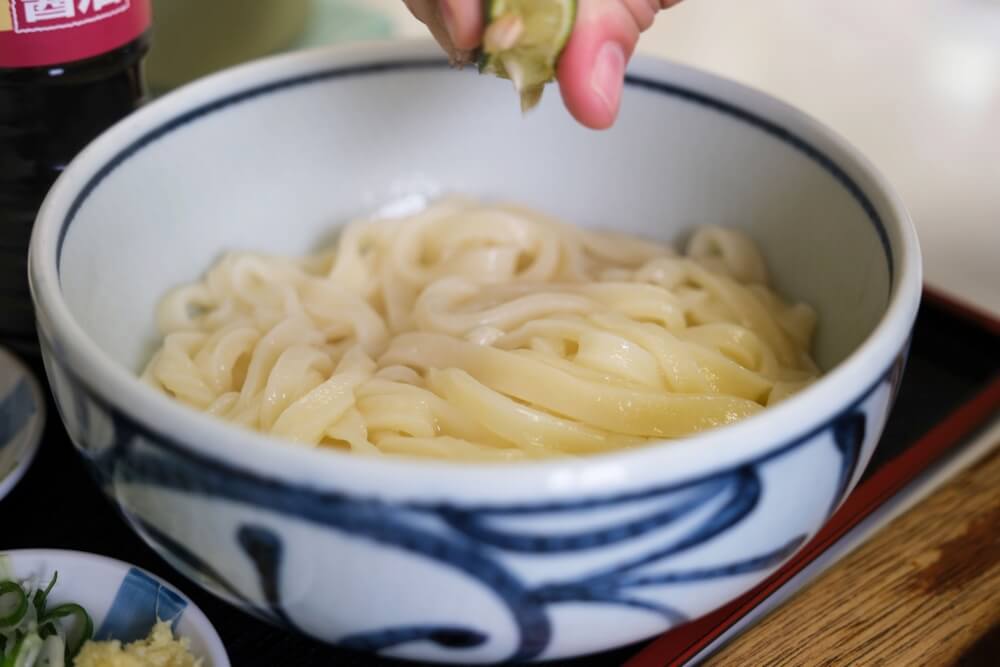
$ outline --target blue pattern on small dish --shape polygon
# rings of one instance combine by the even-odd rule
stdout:
[[[111,639],[126,643],[148,637],[157,619],[171,620],[174,634],[186,640],[193,655],[202,660],[201,667],[230,667],[228,656],[220,638],[208,619],[198,607],[170,586],[153,575],[127,563],[96,554],[69,550],[27,549],[0,552],[1,556],[15,579],[29,582],[34,586],[43,586],[57,574],[57,580],[48,597],[51,606],[72,602],[80,605],[89,613],[96,629],[95,640],[102,641]]]
[[[177,593],[137,568],[131,568],[121,582],[111,607],[95,634],[98,640],[117,639],[123,642],[133,641],[146,637],[154,624],[160,621],[170,621],[174,629],[188,603]]]
[[[12,489],[26,472],[32,461],[37,450],[45,421],[45,407],[39,386],[26,367],[5,349],[0,348],[0,500]]]
[[[28,380],[24,376],[17,381],[12,390],[0,399],[0,451],[13,443],[14,437],[23,429],[30,419],[37,411],[37,405]]]

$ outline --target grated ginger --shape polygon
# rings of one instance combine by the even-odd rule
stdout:
[[[195,659],[190,652],[188,638],[175,639],[169,621],[160,621],[152,628],[149,637],[123,645],[119,640],[101,641],[87,641],[73,662],[73,667],[202,667],[202,659]]]

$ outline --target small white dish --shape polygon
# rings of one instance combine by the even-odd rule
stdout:
[[[0,499],[4,498],[22,478],[33,460],[38,448],[45,422],[45,402],[40,388],[35,378],[21,362],[4,348],[0,347]]]
[[[157,620],[172,620],[175,635],[189,638],[191,653],[203,659],[202,667],[230,667],[230,662],[222,642],[209,620],[195,604],[163,580],[144,570],[124,562],[90,553],[76,551],[39,549],[0,552],[16,580],[32,580],[43,587],[57,571],[58,579],[48,598],[51,605],[73,602],[81,605],[91,616],[94,626],[94,638],[98,640],[117,639],[125,643],[146,637]]]

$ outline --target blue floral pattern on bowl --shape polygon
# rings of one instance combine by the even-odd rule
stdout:
[[[907,354],[903,343],[919,300],[919,257],[907,235],[905,215],[863,163],[812,123],[759,96],[672,66],[640,67],[627,78],[636,122],[603,137],[620,137],[624,143],[579,142],[619,160],[615,145],[641,152],[649,145],[644,128],[670,110],[691,124],[691,134],[664,134],[705,163],[683,165],[689,189],[674,192],[695,211],[718,217],[732,203],[731,215],[771,218],[777,203],[796,205],[821,193],[807,226],[797,223],[809,211],[776,211],[799,237],[790,256],[799,262],[813,247],[803,239],[814,227],[835,235],[866,272],[842,261],[843,247],[814,255],[820,267],[799,288],[835,296],[820,313],[854,310],[850,334],[820,325],[827,340],[847,341],[864,330],[870,345],[831,354],[840,379],[819,382],[785,423],[774,418],[733,426],[718,455],[698,449],[694,441],[591,463],[530,467],[508,486],[490,471],[455,480],[449,468],[427,465],[392,489],[410,465],[284,454],[258,438],[189,414],[140,388],[121,369],[140,364],[141,350],[119,354],[146,320],[131,319],[131,328],[112,320],[148,313],[147,295],[162,292],[133,285],[103,310],[91,308],[90,280],[96,273],[117,284],[155,263],[181,270],[153,239],[201,235],[205,206],[191,205],[175,231],[164,217],[128,230],[137,251],[105,274],[97,262],[117,262],[110,248],[121,229],[103,226],[121,199],[141,215],[164,192],[123,187],[149,178],[178,155],[191,156],[226,135],[226,185],[254,181],[256,144],[222,129],[239,127],[231,119],[256,119],[254,105],[284,118],[295,108],[306,132],[271,133],[274,152],[301,166],[304,153],[313,154],[324,185],[314,188],[316,211],[327,211],[327,169],[346,155],[369,155],[373,174],[412,134],[388,132],[406,105],[430,114],[443,97],[419,96],[447,65],[436,51],[387,46],[358,54],[277,61],[228,84],[205,82],[130,121],[64,178],[32,256],[44,358],[63,421],[95,478],[139,535],[192,580],[252,614],[327,642],[392,656],[463,664],[552,659],[625,645],[709,612],[759,583],[816,532],[858,481],[883,428]],[[339,91],[376,91],[340,125],[315,111]],[[284,209],[249,210],[274,248],[295,234],[270,222],[286,218]],[[653,221],[667,201],[636,188],[619,192]],[[591,164],[568,133],[552,152],[570,166]],[[193,170],[186,186],[209,202],[221,201],[215,189],[200,186],[217,175]],[[548,182],[547,162],[521,170],[523,193]],[[705,187],[722,172],[741,186],[734,201]],[[544,144],[562,125],[547,126],[543,112],[531,140]],[[637,183],[655,189],[664,172],[650,168]],[[263,199],[275,205],[298,197],[283,187]],[[768,174],[773,192],[757,197],[757,171]],[[413,151],[412,171],[422,173],[429,151]],[[668,462],[678,469],[645,468],[638,460]],[[735,160],[715,137],[736,139]],[[333,128],[325,145],[309,133]],[[576,170],[585,182],[599,175],[588,168]],[[487,114],[488,95],[473,115]],[[491,138],[483,148],[505,149]],[[579,196],[563,187],[558,198]],[[441,174],[457,167],[449,157]],[[779,196],[793,186],[797,197]]]
[[[729,600],[732,581],[746,590],[789,558],[847,495],[872,452],[900,378],[905,355],[834,420],[789,443],[710,474],[621,495],[591,497],[562,502],[464,506],[446,502],[394,503],[270,479],[199,453],[128,418],[95,396],[48,352],[49,373],[64,420],[98,481],[141,535],[181,571],[252,614],[346,648],[457,662],[553,658],[557,635],[585,623],[606,622],[622,611],[647,616],[646,635],[681,623]],[[439,582],[456,602],[451,616],[428,604],[426,618],[407,612],[392,626],[362,618],[316,619],[322,597],[352,585],[356,565],[337,574],[342,540],[363,543],[380,575],[401,567],[416,577]],[[819,507],[805,501],[773,542],[756,545],[762,526],[808,494],[796,494],[799,485],[828,487]],[[458,609],[478,609],[505,616],[511,631],[500,637]],[[314,584],[289,590],[290,571],[312,563]],[[302,523],[328,532],[332,542],[323,545],[301,535]],[[197,516],[231,517],[206,527],[177,518]],[[209,504],[226,505],[226,511],[199,509]],[[720,559],[713,554],[723,551],[741,556]],[[642,638],[623,635],[622,642]]]

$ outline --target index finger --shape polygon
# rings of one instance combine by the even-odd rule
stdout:
[[[478,47],[482,38],[484,18],[483,13],[483,4],[481,0],[441,0],[440,7],[443,20],[453,43],[458,49],[473,49]]]

